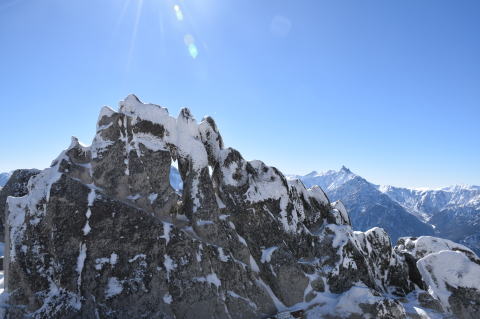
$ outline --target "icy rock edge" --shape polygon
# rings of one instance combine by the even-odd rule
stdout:
[[[119,104],[118,112],[104,106],[100,113],[95,138],[90,146],[84,146],[74,137],[69,147],[56,158],[50,167],[30,178],[27,187],[28,194],[22,197],[8,197],[5,212],[6,255],[5,259],[6,291],[2,296],[1,314],[6,318],[188,318],[255,318],[297,316],[308,318],[417,318],[454,315],[472,318],[479,309],[478,257],[467,249],[438,244],[421,257],[415,250],[416,239],[403,239],[405,245],[393,248],[385,231],[377,227],[365,232],[353,231],[345,208],[341,202],[331,203],[319,187],[308,189],[298,180],[287,181],[282,173],[260,161],[246,161],[237,150],[225,147],[214,120],[208,117],[198,124],[188,109],[182,109],[177,118],[171,117],[166,109],[156,105],[143,103],[132,94]],[[169,184],[169,172],[172,161],[177,161],[183,184],[183,194],[179,196]],[[441,266],[453,255],[455,262],[446,272]]]

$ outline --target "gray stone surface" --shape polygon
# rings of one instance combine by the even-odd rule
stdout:
[[[30,178],[30,177],[34,176],[41,171],[34,169],[20,169],[14,171],[7,181],[3,188],[0,189],[0,241],[4,243],[4,236],[5,214],[5,208],[6,200],[8,196],[13,196],[18,197],[23,196],[27,194],[27,184]]]

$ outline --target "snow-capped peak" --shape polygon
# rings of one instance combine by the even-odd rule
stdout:
[[[316,185],[320,186],[323,190],[329,190],[337,188],[350,180],[351,180],[358,176],[349,169],[343,166],[338,171],[332,170],[327,171],[318,173],[317,171],[313,171],[306,175],[302,176],[296,175],[291,175],[287,178],[294,179],[301,179],[305,186],[310,187]]]

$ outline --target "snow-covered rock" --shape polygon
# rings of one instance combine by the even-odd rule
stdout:
[[[410,277],[418,277],[412,280],[427,291],[431,298],[430,304],[434,301],[438,302],[436,309],[448,314],[452,314],[458,318],[475,318],[480,310],[480,258],[472,251],[464,246],[445,239],[427,236],[416,238],[401,238],[395,248],[398,253],[404,255],[405,260],[409,261]],[[425,301],[425,297],[417,299]]]
[[[30,178],[30,177],[34,176],[41,171],[34,169],[20,169],[12,172],[9,176],[8,182],[4,186],[0,191],[0,242],[4,242],[5,207],[7,196],[13,196],[17,197],[24,196],[28,192],[27,188],[27,184]]]
[[[287,180],[281,172],[260,161],[246,161],[237,150],[225,147],[214,120],[208,117],[198,124],[187,109],[183,109],[177,118],[170,116],[165,108],[151,104],[145,104],[132,94],[121,102],[118,112],[106,107],[101,110],[94,139],[90,146],[85,146],[76,139],[53,162],[51,166],[29,179],[25,195],[7,198],[5,265],[7,293],[0,306],[7,318],[261,318],[283,314],[291,316],[303,313],[309,318],[405,318],[407,306],[413,304],[413,294],[427,293],[434,300],[444,300],[419,289],[422,285],[412,273],[409,253],[393,249],[388,234],[379,227],[364,232],[352,230],[347,209],[341,202],[331,202],[320,187],[307,187],[300,181]],[[170,175],[173,160],[177,163],[183,185],[181,194],[172,187]]]
[[[397,244],[396,248],[398,251],[407,252],[414,256],[417,259],[423,258],[427,255],[445,250],[459,251],[463,253],[472,258],[474,258],[475,254],[472,250],[460,244],[455,243],[449,240],[430,236],[422,236],[417,238],[410,238],[408,237],[400,238]]]
[[[417,261],[417,266],[421,275],[427,286],[430,294],[435,298],[440,301],[443,308],[446,312],[452,313],[459,318],[478,318],[478,314],[480,310],[480,259],[473,260],[463,253],[458,251],[442,250],[436,253],[429,254]]]

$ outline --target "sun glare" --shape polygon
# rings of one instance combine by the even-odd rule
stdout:
[[[179,5],[175,5],[173,6],[175,13],[176,17],[178,21],[183,21],[183,14],[181,10]]]
[[[169,0],[165,6],[158,7],[159,11],[168,8],[169,14],[173,14],[176,22],[182,30],[188,30],[184,32],[183,39],[188,53],[191,58],[196,59],[199,54],[199,51],[192,33],[194,33],[192,29],[192,23],[189,24],[184,13],[184,2],[174,1]],[[145,0],[137,0],[134,5],[135,15],[128,53],[127,69],[129,68],[132,60],[138,31]],[[125,0],[119,22],[124,19],[125,12],[130,5],[131,0]],[[165,21],[163,21],[162,17],[159,17],[161,27]],[[163,26],[160,30],[163,35]]]

